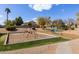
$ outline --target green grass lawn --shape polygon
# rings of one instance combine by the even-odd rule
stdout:
[[[7,35],[0,35],[0,45],[3,45],[4,44],[5,36]]]
[[[68,41],[68,39],[60,38],[62,37],[56,37],[58,38],[53,38],[40,40],[33,41],[21,43],[12,44],[6,45],[1,45],[0,47],[0,51],[4,51],[13,50],[25,48],[28,48],[38,46],[49,44],[55,43],[59,42]]]

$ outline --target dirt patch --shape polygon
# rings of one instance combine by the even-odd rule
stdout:
[[[54,36],[52,34],[52,36],[39,33],[34,34],[24,33],[11,33],[13,34],[9,34],[9,43],[7,44],[11,44],[18,43],[25,42],[37,40],[49,38],[53,38]]]

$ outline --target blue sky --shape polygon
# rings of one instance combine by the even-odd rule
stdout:
[[[3,23],[6,19],[5,7],[6,8],[10,8],[11,12],[9,15],[9,19],[12,20],[14,20],[16,17],[21,16],[25,22],[28,21],[33,20],[40,16],[48,16],[46,17],[50,16],[52,20],[56,19],[60,19],[67,20],[69,18],[77,19],[76,18],[76,13],[79,12],[79,4],[29,4],[31,5],[27,4],[0,4],[0,24],[4,24]]]

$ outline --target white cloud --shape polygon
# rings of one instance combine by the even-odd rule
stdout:
[[[32,20],[36,20],[38,18],[32,18]]]
[[[32,20],[36,22],[37,18],[32,18]]]
[[[50,10],[52,8],[52,4],[31,4],[27,6],[29,6],[29,7],[35,10],[40,12],[44,10]]]
[[[57,6],[61,4],[55,4]]]

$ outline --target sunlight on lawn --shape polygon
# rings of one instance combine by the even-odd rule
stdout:
[[[0,38],[0,45],[3,45],[4,43],[4,42],[6,35],[1,35]]]

